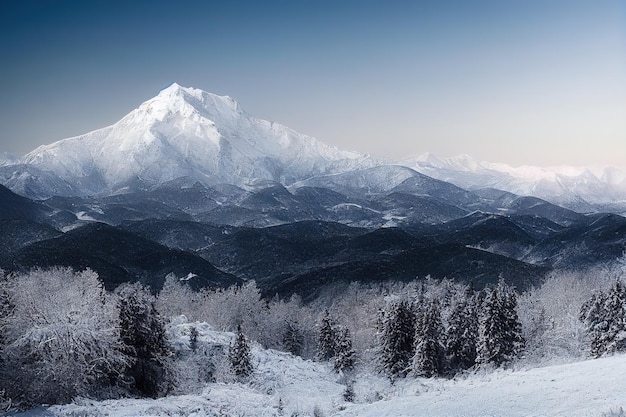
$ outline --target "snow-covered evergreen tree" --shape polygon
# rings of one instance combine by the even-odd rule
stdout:
[[[244,380],[251,375],[253,371],[252,356],[250,346],[248,341],[242,330],[241,326],[238,326],[235,338],[229,349],[228,357],[233,373],[237,379]]]
[[[478,333],[478,315],[475,295],[472,288],[468,287],[462,300],[456,304],[449,317],[445,340],[445,348],[449,370],[453,373],[470,368],[475,364],[477,355],[476,348]]]
[[[586,303],[582,306],[580,318],[585,323],[587,332],[589,336],[591,344],[591,354],[595,357],[599,357],[605,354],[626,350],[626,289],[620,280],[616,280],[608,291],[596,294]]]
[[[521,331],[521,324],[516,312],[517,300],[515,292],[506,285],[502,279],[495,288],[487,291],[487,294],[482,304],[479,319],[479,330],[477,348],[477,362],[483,364],[492,363],[498,366],[511,362],[523,351],[524,341]]]
[[[342,328],[338,333],[338,339],[336,347],[336,352],[334,366],[335,371],[341,373],[346,373],[354,370],[356,359],[356,354],[353,348],[350,332],[347,328]]]
[[[329,360],[336,356],[337,342],[337,336],[336,322],[331,316],[328,310],[325,310],[324,314],[319,325],[318,350],[317,356],[319,360],[324,361]]]
[[[398,300],[390,304],[384,313],[379,334],[380,342],[379,358],[382,370],[394,381],[397,377],[405,377],[410,370],[412,357],[414,356],[415,324],[415,315],[411,303],[407,300]]]
[[[444,334],[439,304],[438,300],[432,300],[425,309],[423,314],[416,328],[415,339],[415,352],[412,361],[412,366],[413,372],[416,376],[429,377],[437,376],[443,372],[444,366],[444,351],[441,339]]]
[[[283,340],[282,340],[284,349],[290,353],[297,356],[301,356],[303,348],[304,342],[304,338],[302,333],[297,322],[289,320],[285,324],[285,328],[283,334]]]
[[[125,351],[132,360],[132,365],[128,374],[134,391],[142,396],[155,397],[165,394],[168,389],[167,372],[167,359],[170,354],[170,350],[165,331],[165,321],[156,309],[155,300],[147,288],[138,283],[121,286],[118,290],[120,311],[121,339],[125,347]]]

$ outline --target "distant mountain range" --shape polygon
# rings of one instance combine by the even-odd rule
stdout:
[[[21,195],[37,199],[61,196],[109,195],[150,188],[181,177],[189,177],[207,186],[224,183],[244,187],[262,180],[274,181],[287,186],[302,181],[315,182],[314,177],[345,173],[383,165],[402,165],[433,178],[449,182],[467,190],[493,188],[525,196],[534,196],[580,212],[607,211],[626,214],[626,170],[611,167],[591,168],[558,167],[553,169],[534,167],[513,168],[503,164],[477,161],[466,155],[452,158],[442,158],[429,154],[416,158],[392,162],[353,152],[343,151],[281,125],[256,118],[246,113],[237,102],[229,97],[214,95],[198,89],[182,87],[174,83],[111,126],[38,148],[19,159],[6,154],[0,155],[0,183]],[[363,177],[358,188],[389,187],[397,178]]]
[[[195,288],[224,286],[255,278],[266,295],[299,293],[308,298],[341,288],[353,281],[410,280],[428,275],[474,282],[478,286],[488,285],[503,276],[519,287],[531,286],[553,269],[579,269],[609,264],[623,255],[626,244],[626,188],[626,173],[616,168],[591,169],[519,167],[475,161],[471,157],[440,158],[429,154],[396,163],[334,148],[286,127],[250,116],[232,99],[173,84],[111,126],[36,149],[22,158],[0,155],[0,197],[0,267],[8,271],[56,265],[96,269],[109,289],[127,281],[143,281],[157,291],[167,273],[195,277],[190,284]]]
[[[609,167],[569,167],[565,166],[549,168],[526,166],[514,168],[505,164],[477,161],[466,155],[449,158],[441,158],[428,153],[420,157],[403,161],[403,164],[434,178],[450,182],[469,190],[485,188],[493,188],[508,191],[517,195],[534,196],[580,212],[606,211],[626,214],[626,172],[623,168]]]

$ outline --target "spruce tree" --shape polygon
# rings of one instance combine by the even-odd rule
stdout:
[[[301,356],[304,345],[304,336],[300,330],[297,322],[287,321],[285,324],[285,329],[283,335],[282,342],[284,347],[287,351],[293,355],[297,356]]]
[[[478,320],[475,294],[469,286],[464,297],[455,307],[449,317],[445,340],[445,348],[449,370],[453,373],[471,368],[475,364],[477,355],[476,348],[478,333]]]
[[[345,328],[340,330],[337,345],[334,366],[335,371],[339,373],[345,373],[354,370],[356,355],[352,345],[352,340],[350,334],[349,329]]]
[[[247,339],[243,333],[240,325],[237,326],[237,333],[234,341],[230,348],[228,357],[233,373],[239,380],[243,380],[251,375],[253,371],[252,358],[250,347]]]
[[[595,357],[599,357],[605,354],[626,350],[626,289],[620,281],[615,281],[611,288],[606,292],[600,292],[592,297],[581,309],[581,313],[580,318],[585,324],[591,343],[591,354]]]
[[[605,309],[607,313],[608,328],[606,352],[613,353],[626,350],[626,290],[623,284],[619,281],[615,281],[608,293],[607,299],[605,305]]]
[[[501,279],[496,287],[488,291],[481,308],[479,320],[479,334],[477,346],[478,362],[482,364],[492,363],[499,366],[510,362],[522,352],[525,343],[521,333],[521,324],[517,315],[517,299],[515,293]]]
[[[329,312],[330,311],[326,310],[319,326],[318,351],[317,356],[320,361],[327,361],[335,357],[337,345],[337,335],[336,324]]]
[[[438,301],[433,299],[425,310],[421,320],[416,328],[415,343],[415,353],[413,357],[412,367],[415,375],[429,378],[441,374],[443,370],[444,351],[440,339],[443,334],[443,328],[441,320],[441,314]]]
[[[165,394],[167,387],[165,363],[170,351],[165,332],[165,322],[155,308],[155,300],[148,290],[138,283],[119,288],[118,292],[120,297],[119,305],[120,309],[120,324],[121,328],[120,335],[126,353],[131,359],[132,365],[129,369],[128,376],[134,390],[142,396],[155,397]]]
[[[411,360],[414,354],[415,326],[415,314],[410,303],[406,300],[400,300],[391,304],[384,313],[381,325],[379,358],[382,370],[389,376],[392,381],[399,377],[404,377],[409,372],[411,364]]]

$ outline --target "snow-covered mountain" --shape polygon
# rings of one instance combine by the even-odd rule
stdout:
[[[157,96],[145,102],[115,124],[86,134],[39,147],[22,158],[18,164],[5,163],[1,170],[0,180],[11,189],[33,197],[43,197],[57,193],[65,195],[111,193],[129,186],[151,186],[184,176],[191,177],[205,184],[223,183],[240,184],[259,179],[272,180],[287,184],[316,175],[340,172],[373,164],[371,158],[357,153],[343,151],[296,132],[288,127],[250,116],[230,97],[211,94],[198,89],[182,87],[175,83],[160,92]]]
[[[174,83],[111,126],[37,148],[22,158],[15,158],[7,154],[0,154],[0,183],[23,196],[41,199],[56,195],[65,196],[105,195],[153,187],[184,176],[207,186],[226,183],[246,188],[271,181],[296,189],[303,185],[335,189],[339,186],[353,188],[351,194],[393,189],[401,182],[415,176],[414,171],[468,190],[492,188],[524,196],[534,196],[580,212],[608,211],[622,214],[626,213],[626,170],[615,168],[581,168],[567,167],[545,168],[528,166],[512,167],[504,164],[478,161],[466,155],[449,158],[442,158],[429,154],[396,163],[412,170],[390,165],[388,161],[353,152],[341,150],[279,124],[259,119],[248,114],[230,97],[211,94],[198,89],[182,87]]]
[[[452,183],[460,187],[470,190],[485,188],[494,188],[525,196],[534,196],[580,212],[601,211],[626,212],[626,170],[614,167],[546,167],[528,166],[512,167],[507,164],[478,161],[467,155],[444,158],[427,153],[419,157],[405,160],[400,163],[431,177]]]

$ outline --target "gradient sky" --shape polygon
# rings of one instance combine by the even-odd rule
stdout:
[[[479,159],[510,164],[561,165],[626,164],[626,1],[524,0],[498,1],[312,1],[126,1],[0,0],[0,150],[20,154],[45,144],[112,124],[172,82],[235,98],[249,114],[281,123],[333,145],[385,157],[401,158],[426,152],[449,156],[465,153]]]

